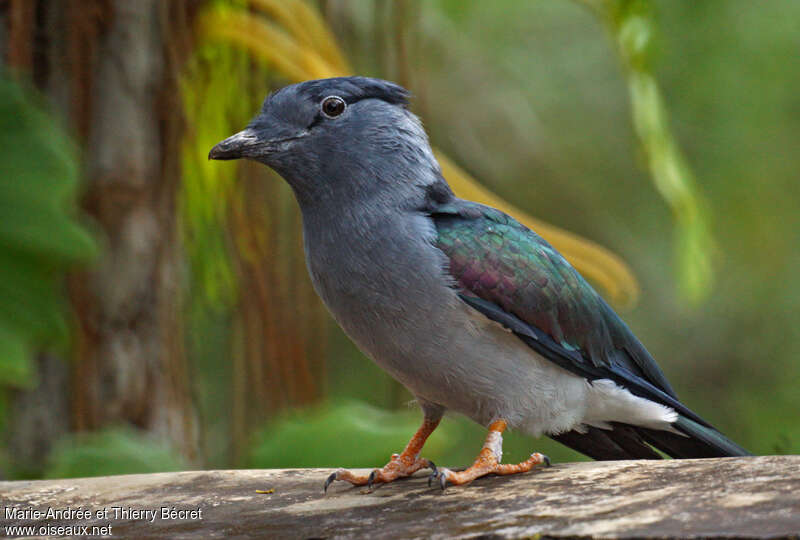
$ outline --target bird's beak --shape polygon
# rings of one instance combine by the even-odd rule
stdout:
[[[216,160],[230,160],[243,158],[252,155],[252,151],[261,146],[263,142],[251,128],[247,128],[222,141],[213,147],[209,153],[208,158]]]

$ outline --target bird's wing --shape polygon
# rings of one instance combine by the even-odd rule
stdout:
[[[616,423],[608,430],[591,427],[582,432],[574,431],[551,435],[555,440],[596,459],[659,458],[652,446],[674,457],[746,456],[750,454],[720,433],[680,402],[655,361],[626,325],[597,293],[557,251],[538,235],[506,214],[484,205],[456,199],[428,210],[437,230],[436,246],[449,257],[449,270],[464,302],[494,321],[501,323],[540,355],[567,370],[591,380],[609,379],[636,395],[673,408],[679,415],[673,426],[681,434]]]
[[[585,430],[550,435],[556,440],[596,459],[659,458],[652,446],[674,457],[747,456],[748,452],[721,434],[680,402],[655,361],[626,325],[594,290],[555,249],[535,233],[504,213],[483,205],[457,199],[437,206],[429,212],[437,231],[437,247],[449,257],[449,270],[464,302],[491,319],[502,324],[539,354],[565,369],[590,380],[609,379],[636,395],[673,408],[679,415],[672,427],[682,434],[616,423],[608,430],[589,427]]]
[[[462,300],[491,319],[503,324],[540,354],[563,368],[591,380],[610,379],[637,395],[673,408],[681,414],[703,425],[708,425],[679,401],[662,372],[645,348],[602,298],[560,254],[541,237],[506,214],[486,206],[457,199],[430,211],[438,233],[437,246],[449,257],[449,272],[456,281]]]

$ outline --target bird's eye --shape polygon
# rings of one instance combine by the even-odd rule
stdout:
[[[340,96],[329,96],[322,101],[321,106],[322,113],[329,118],[333,118],[342,114],[347,106],[345,102]]]

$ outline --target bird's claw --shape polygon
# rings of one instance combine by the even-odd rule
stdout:
[[[443,490],[447,487],[447,469],[443,468],[438,470],[434,465],[433,470],[428,478],[428,486],[431,487],[434,480],[438,479],[439,487]]]
[[[435,479],[439,474],[437,467],[433,461],[429,460],[428,461],[428,465],[431,470],[432,470],[428,478],[428,485],[430,488],[432,481],[432,479]]]
[[[367,481],[367,489],[370,493],[373,489],[373,484],[376,477],[376,470],[373,470],[369,475]]]
[[[333,483],[337,478],[338,472],[335,472],[328,476],[324,484],[324,493],[327,493],[327,490],[331,483]]]
[[[347,469],[339,469],[335,472],[330,474],[325,481],[324,488],[325,494],[332,483],[339,480],[350,482],[353,486],[365,486],[367,489],[362,492],[366,493],[372,492],[374,488],[377,484],[392,482],[398,478],[410,476],[417,471],[424,468],[432,468],[435,474],[437,470],[436,465],[431,461],[423,458],[416,459],[412,462],[401,460],[399,455],[394,454],[392,461],[382,468],[374,469],[367,475],[355,474]]]
[[[463,485],[488,474],[505,475],[522,473],[530,471],[537,465],[543,464],[548,467],[552,466],[548,456],[538,453],[533,453],[529,459],[518,464],[501,464],[493,456],[485,457],[481,456],[472,466],[465,470],[452,471],[446,468],[440,468],[432,472],[428,478],[428,487],[432,486],[434,481],[438,479],[439,488],[444,491],[448,485]]]

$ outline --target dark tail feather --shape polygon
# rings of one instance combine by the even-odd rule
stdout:
[[[588,426],[585,433],[573,431],[551,436],[551,438],[577,451],[597,460],[656,459],[661,457],[653,448],[657,449],[674,458],[701,458],[743,456],[750,456],[751,454],[709,426],[704,426],[679,414],[678,420],[672,425],[687,436],[670,432],[638,427],[625,424],[613,423],[613,431]]]
[[[700,458],[746,456],[752,455],[744,449],[730,440],[710,426],[704,426],[679,414],[678,420],[672,426],[688,436],[685,437],[671,432],[641,428],[636,428],[648,443],[674,458]]]
[[[654,459],[658,459],[662,457],[648,445],[634,427],[624,424],[614,423],[612,430],[601,429],[586,425],[586,431],[582,433],[574,430],[557,435],[551,435],[552,439],[592,458],[598,460]]]

